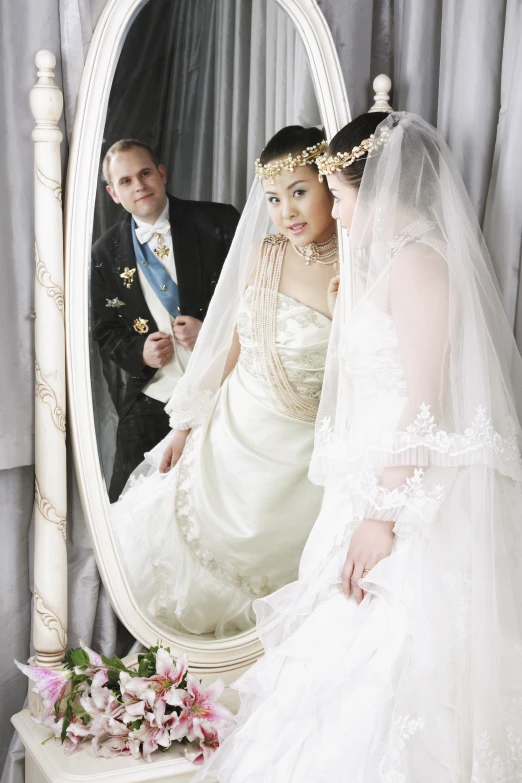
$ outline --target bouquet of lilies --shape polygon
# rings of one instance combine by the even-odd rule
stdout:
[[[151,754],[158,749],[167,750],[174,741],[185,741],[185,757],[196,764],[201,764],[219,747],[219,733],[235,721],[227,708],[216,702],[225,687],[219,680],[205,688],[196,677],[188,673],[186,655],[174,660],[168,648],[158,646],[138,655],[137,668],[129,668],[116,656],[109,658],[98,654],[82,644],[79,648],[68,650],[62,671],[15,663],[36,684],[34,690],[42,699],[43,713],[39,721],[53,730],[55,737],[61,739],[66,754],[70,754],[83,742],[91,740],[95,754],[104,757],[127,755],[151,761]]]

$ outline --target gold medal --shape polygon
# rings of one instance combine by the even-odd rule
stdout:
[[[125,302],[124,302],[117,297],[113,299],[106,298],[106,303],[107,301],[106,307],[111,308],[118,308],[124,306],[125,306]]]
[[[168,257],[170,250],[168,246],[164,242],[162,234],[156,232],[155,236],[157,240],[157,246],[155,250],[156,255],[162,260]]]
[[[137,269],[130,269],[127,267],[125,267],[124,272],[119,275],[124,281],[124,287],[130,288],[132,284],[136,270]]]
[[[141,334],[145,334],[149,332],[148,319],[140,318],[135,319],[133,324],[134,328],[137,332]]]

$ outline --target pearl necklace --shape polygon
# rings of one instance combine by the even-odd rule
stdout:
[[[317,415],[317,408],[300,397],[291,384],[289,380],[276,345],[276,324],[278,300],[278,292],[283,260],[288,240],[281,234],[267,236],[262,245],[254,285],[254,293],[252,303],[252,332],[257,370],[267,391],[279,410],[287,415],[302,421],[314,422]]]
[[[316,263],[322,265],[331,265],[335,263],[337,259],[337,234],[334,234],[331,238],[325,242],[319,243],[312,242],[304,247],[300,247],[296,245],[292,245],[295,252],[305,259],[307,266]],[[330,258],[333,260],[325,260]]]

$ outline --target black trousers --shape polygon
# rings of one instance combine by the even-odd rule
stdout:
[[[170,431],[169,418],[164,409],[166,404],[140,393],[135,402],[118,423],[116,450],[112,476],[109,491],[109,498],[111,503],[116,502],[121,494],[130,475],[143,460],[145,451],[149,451],[161,441]]]

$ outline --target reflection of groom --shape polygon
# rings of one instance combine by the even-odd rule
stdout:
[[[136,140],[120,140],[109,149],[102,165],[109,193],[115,202],[122,205],[127,213],[123,221],[109,229],[93,246],[92,285],[93,333],[101,352],[128,373],[129,377],[119,415],[115,460],[109,494],[111,502],[117,500],[130,474],[143,459],[143,455],[169,433],[169,420],[164,408],[185,368],[195,343],[239,219],[236,209],[229,205],[181,200],[166,194],[166,172],[150,148]]]

